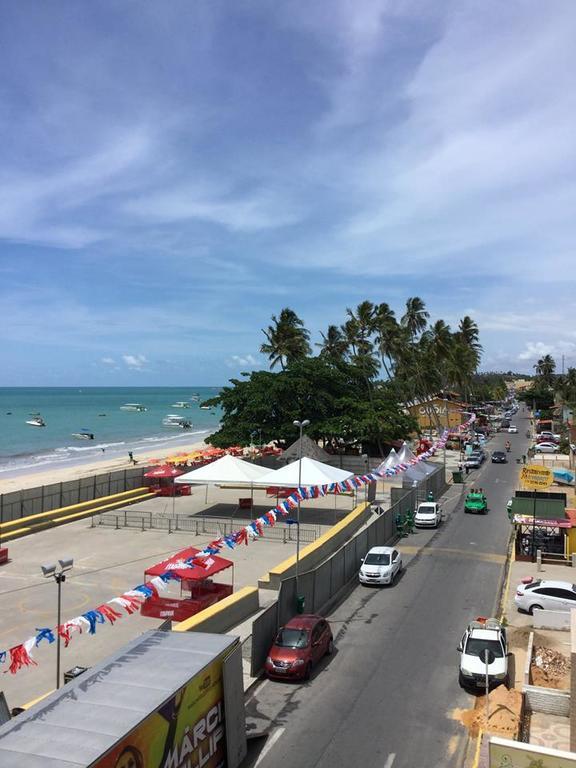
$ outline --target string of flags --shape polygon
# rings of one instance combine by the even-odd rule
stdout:
[[[7,666],[3,671],[14,674],[24,667],[33,667],[39,665],[33,657],[33,651],[43,643],[52,645],[58,636],[67,648],[75,635],[95,635],[98,625],[113,624],[122,618],[138,612],[143,603],[166,589],[170,580],[180,581],[173,564],[165,572],[86,612],[53,628],[36,628],[35,633],[24,642],[9,649],[0,651],[0,667]],[[401,474],[411,467],[431,457],[439,450],[444,448],[448,439],[447,429],[428,450],[406,462],[401,462],[391,467],[386,467],[382,464],[371,472],[353,477],[343,481],[326,485],[297,488],[291,495],[260,517],[236,531],[219,537],[211,542],[195,555],[182,561],[181,567],[191,568],[198,567],[208,569],[215,563],[211,556],[218,554],[225,548],[233,549],[237,546],[264,536],[266,527],[273,527],[278,520],[288,516],[291,510],[297,508],[299,502],[322,497],[329,493],[340,493],[355,490],[383,478]],[[460,432],[466,431],[476,418],[473,413],[469,420],[458,428]]]

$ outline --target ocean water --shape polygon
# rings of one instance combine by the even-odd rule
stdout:
[[[218,394],[220,388],[192,387],[135,388],[0,388],[0,477],[53,467],[58,468],[114,458],[129,453],[164,451],[169,448],[201,441],[217,429],[220,419],[220,409],[203,410],[198,407],[201,402]],[[169,414],[179,414],[192,422],[192,428],[184,430],[161,425],[163,418]],[[121,411],[120,407],[126,403],[140,403],[148,409],[144,412]],[[39,412],[47,426],[40,428],[27,425],[26,421]],[[85,428],[95,434],[94,440],[78,440],[71,435]],[[178,401],[188,402],[191,407],[182,410],[171,406]],[[198,403],[191,400],[194,395],[201,397]]]

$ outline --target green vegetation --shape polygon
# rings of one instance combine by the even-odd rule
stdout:
[[[207,405],[220,405],[223,410],[221,429],[209,438],[211,443],[218,446],[249,443],[254,429],[261,431],[262,441],[279,440],[289,442],[297,437],[294,419],[310,419],[309,436],[330,443],[362,444],[363,451],[372,446],[381,453],[384,442],[405,437],[416,429],[415,421],[403,413],[404,405],[416,401],[425,401],[443,391],[455,390],[468,399],[478,383],[475,376],[482,352],[477,324],[469,317],[464,317],[454,331],[441,319],[429,326],[429,314],[421,297],[407,299],[404,312],[399,319],[387,304],[363,301],[354,309],[348,308],[342,326],[330,325],[321,335],[316,358],[311,356],[310,333],[294,311],[284,307],[264,332],[265,340],[259,350],[268,357],[271,369],[280,368],[277,372],[257,371],[235,380]]]

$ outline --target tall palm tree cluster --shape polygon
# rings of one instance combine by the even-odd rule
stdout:
[[[405,311],[399,319],[387,303],[375,304],[370,301],[363,301],[354,309],[347,308],[343,325],[329,325],[318,344],[320,356],[334,362],[343,361],[354,365],[361,373],[370,394],[380,376],[387,380],[399,402],[410,402],[427,399],[440,391],[455,389],[464,397],[469,395],[472,389],[472,380],[481,358],[478,325],[468,316],[463,317],[454,331],[441,319],[429,324],[429,314],[422,299],[413,296],[406,301]],[[269,357],[271,369],[278,365],[284,370],[291,362],[311,355],[310,334],[294,311],[285,308],[278,317],[273,316],[271,325],[264,332],[267,341],[261,345],[261,352]]]
[[[549,353],[540,358],[534,366],[536,377],[546,386],[552,387],[554,383],[556,365],[555,361]]]

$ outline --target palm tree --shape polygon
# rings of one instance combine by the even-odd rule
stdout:
[[[414,338],[425,329],[429,318],[429,314],[422,299],[418,297],[411,297],[406,302],[406,311],[401,320],[401,325],[406,328],[411,338]]]
[[[261,346],[260,351],[268,355],[271,369],[279,363],[283,371],[291,362],[304,358],[312,352],[309,342],[310,333],[304,326],[303,322],[294,311],[288,308],[283,308],[280,313],[279,317],[272,316],[272,324],[263,332],[267,340]]]
[[[321,331],[322,343],[316,343],[316,346],[321,347],[320,356],[335,361],[342,361],[348,350],[348,342],[339,327],[335,325],[329,325],[326,334]]]
[[[554,380],[554,376],[556,365],[554,360],[550,354],[546,354],[543,358],[539,359],[534,366],[537,376],[548,386],[552,386]]]

